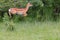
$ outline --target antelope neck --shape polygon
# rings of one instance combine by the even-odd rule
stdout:
[[[27,3],[26,10],[27,12],[29,8],[29,5]]]

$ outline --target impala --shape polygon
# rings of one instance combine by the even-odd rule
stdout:
[[[26,8],[10,8],[9,11],[9,16],[11,17],[12,14],[16,14],[24,16],[27,16],[27,12],[30,6],[32,6],[32,4],[28,3],[26,6]]]

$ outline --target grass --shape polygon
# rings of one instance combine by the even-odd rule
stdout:
[[[8,25],[3,24],[5,23],[0,23],[0,40],[60,40],[60,22],[35,22],[33,23],[29,22],[31,23],[27,22],[21,22],[19,23],[13,23],[14,25],[14,29],[15,27],[14,31],[9,31],[7,30],[8,26]]]

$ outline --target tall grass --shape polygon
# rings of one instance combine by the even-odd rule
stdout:
[[[7,28],[9,26],[5,26],[7,25],[3,23],[5,22],[1,23],[0,24],[0,40],[60,40],[60,22],[26,22],[14,23],[15,22],[11,23],[10,21],[11,25],[14,24],[14,28],[16,28],[14,30],[16,31],[8,31]]]

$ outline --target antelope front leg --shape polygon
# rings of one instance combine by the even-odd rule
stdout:
[[[24,14],[23,15],[23,16],[27,16],[27,13],[26,13]]]
[[[25,21],[27,17],[27,13],[23,14],[23,18]]]

